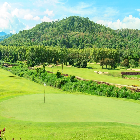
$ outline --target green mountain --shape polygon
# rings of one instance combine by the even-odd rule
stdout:
[[[7,39],[1,42],[0,43],[2,45],[23,46],[23,45],[30,46],[35,45],[56,46],[64,47],[69,48],[81,48],[92,47],[94,46],[100,48],[106,47],[109,48],[133,48],[131,47],[139,48],[140,38],[140,31],[138,30],[122,29],[124,30],[114,30],[98,24],[92,21],[91,21],[87,18],[80,17],[76,16],[71,16],[71,17],[53,22],[41,22],[43,23],[37,25],[33,28],[29,30],[25,30],[21,31],[17,34],[13,35]]]
[[[8,35],[5,33],[5,32],[0,32],[0,36]]]
[[[13,34],[11,33],[9,34],[5,34],[7,35],[0,36],[0,41],[2,41],[7,38],[11,37]]]

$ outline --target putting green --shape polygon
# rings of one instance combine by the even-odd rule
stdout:
[[[112,98],[102,97],[87,95],[65,94],[46,94],[46,103],[44,103],[44,98],[43,94],[31,94],[33,95],[28,95],[20,96],[10,99],[4,101],[0,103],[0,115],[4,117],[19,120],[25,121],[42,122],[119,122],[124,123],[135,124],[140,125],[140,104],[127,101],[120,100],[116,98]]]

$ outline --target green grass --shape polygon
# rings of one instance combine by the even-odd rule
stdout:
[[[16,77],[8,77],[13,76],[10,72],[0,69],[0,129],[6,127],[6,131],[5,135],[7,140],[11,140],[13,137],[17,140],[21,138],[25,140],[87,140],[97,140],[101,139],[106,140],[139,140],[140,136],[140,102],[132,100],[102,97],[87,95],[85,95],[78,93],[69,94],[68,92],[64,92],[60,90],[47,86],[45,90],[46,94],[46,104],[43,103],[43,94],[44,88],[43,86],[23,78]]]
[[[25,140],[73,140],[101,140],[99,139],[106,140],[139,140],[140,136],[140,127],[138,126],[129,125],[125,124],[115,123],[109,122],[111,123],[95,122],[74,122],[68,123],[66,122],[62,123],[56,122],[58,123],[41,123],[33,122],[35,123],[24,121],[12,121],[8,119],[4,119],[1,126],[3,126],[3,124],[7,124],[6,131],[5,135],[8,140],[12,140],[13,137],[17,140],[21,138]]]
[[[140,80],[140,75],[124,75],[124,77],[133,79],[134,78]]]
[[[122,69],[118,68],[114,70],[115,69],[102,69],[100,65],[98,64],[88,64],[88,68],[84,68],[68,67],[64,66],[63,73],[66,74],[78,76],[84,78],[84,79],[95,80],[107,82],[115,84],[128,85],[136,85],[140,86],[140,84],[139,80],[135,80],[125,79],[121,77],[121,72],[126,71],[128,71],[129,70],[124,69]],[[61,72],[62,72],[62,67],[60,66],[56,66],[52,68],[47,66],[46,65],[46,70],[48,71],[52,71],[52,69],[55,74],[58,70]],[[109,74],[98,74],[93,71],[109,72],[107,73]],[[131,71],[130,69],[129,72],[130,71]]]
[[[40,85],[34,82],[31,82],[30,80],[16,76],[9,72],[2,69],[0,69],[0,99],[3,98],[7,97],[8,98],[12,96],[19,95],[31,94],[42,93],[44,92],[44,86],[42,85]],[[60,91],[60,90],[50,87],[46,87],[47,89],[47,93],[59,93]],[[62,90],[61,92],[63,92]]]
[[[4,119],[3,123],[7,124],[6,130],[6,134],[5,134],[8,140],[12,140],[13,137],[17,140],[21,138],[25,140],[73,140],[101,140],[99,139],[106,140],[139,140],[140,136],[140,130],[139,126],[128,125],[124,124],[116,123],[90,122],[74,122],[68,123],[66,122],[62,123],[56,122],[58,123],[39,123],[33,122],[35,123],[24,121],[12,121],[8,119]]]
[[[140,104],[125,101],[116,99],[117,98],[110,98],[95,96],[87,95],[59,94],[46,94],[46,103],[44,103],[43,96],[45,95],[41,94],[33,94],[31,95],[26,95],[17,97],[1,102],[0,105],[2,109],[0,114],[4,117],[9,118],[11,118],[17,120],[27,121],[40,122],[117,122],[122,123],[135,124],[140,125]]]

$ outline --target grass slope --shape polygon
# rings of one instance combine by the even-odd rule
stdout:
[[[92,139],[99,140],[97,139],[112,140],[116,139],[119,140],[133,140],[131,139],[139,140],[140,137],[139,112],[140,105],[138,101],[101,97],[87,95],[73,94],[66,94],[60,90],[49,87],[46,87],[46,103],[39,103],[39,102],[43,102],[43,94],[33,94],[36,93],[43,93],[44,85],[40,85],[26,79],[17,77],[8,77],[13,76],[10,72],[6,71],[0,69],[0,111],[0,129],[6,127],[6,131],[5,135],[8,140],[13,139],[11,138],[19,139],[21,138],[25,140],[69,140],[73,139],[78,140],[94,140]],[[42,117],[46,117],[46,114],[54,115],[54,118],[58,122],[38,122],[42,119],[40,114],[38,114],[39,110],[41,114],[42,112]],[[79,119],[69,122],[68,121],[72,116]],[[35,121],[31,120],[32,115],[36,115]],[[60,122],[62,120],[61,116],[66,121],[67,118],[67,122]],[[81,122],[88,119],[92,122]],[[64,112],[72,111],[71,115]],[[96,119],[96,123],[92,121],[93,117]],[[74,112],[79,113],[79,116],[73,114]],[[51,98],[47,104],[47,97]],[[50,111],[46,110],[49,105]],[[58,116],[60,113],[59,120],[57,116]],[[28,112],[21,112],[26,110]],[[7,111],[8,108],[11,111]],[[63,116],[63,114],[68,116]],[[53,119],[51,116],[50,119]],[[137,125],[133,124],[137,123]],[[55,94],[60,93],[62,94]],[[122,122],[124,123],[117,123]],[[38,102],[38,105],[36,103]],[[36,108],[36,110],[33,109]],[[79,110],[79,112],[76,111]]]
[[[2,69],[0,69],[0,99],[3,98],[7,97],[7,98],[12,96],[19,95],[29,94],[42,93],[44,92],[44,86],[42,85],[40,85],[27,79],[26,79],[16,76],[9,72]],[[58,93],[61,92],[57,89],[55,89],[51,87],[47,87],[47,93]]]

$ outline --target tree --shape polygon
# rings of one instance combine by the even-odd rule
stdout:
[[[107,65],[111,64],[110,63],[110,59],[109,58],[105,58],[104,62],[104,66],[105,64],[107,69]]]
[[[130,59],[129,62],[130,67],[134,68],[138,67],[138,62],[133,59]]]
[[[126,59],[122,62],[121,61],[121,66],[127,67],[128,69],[129,65],[129,61],[130,60]]]

